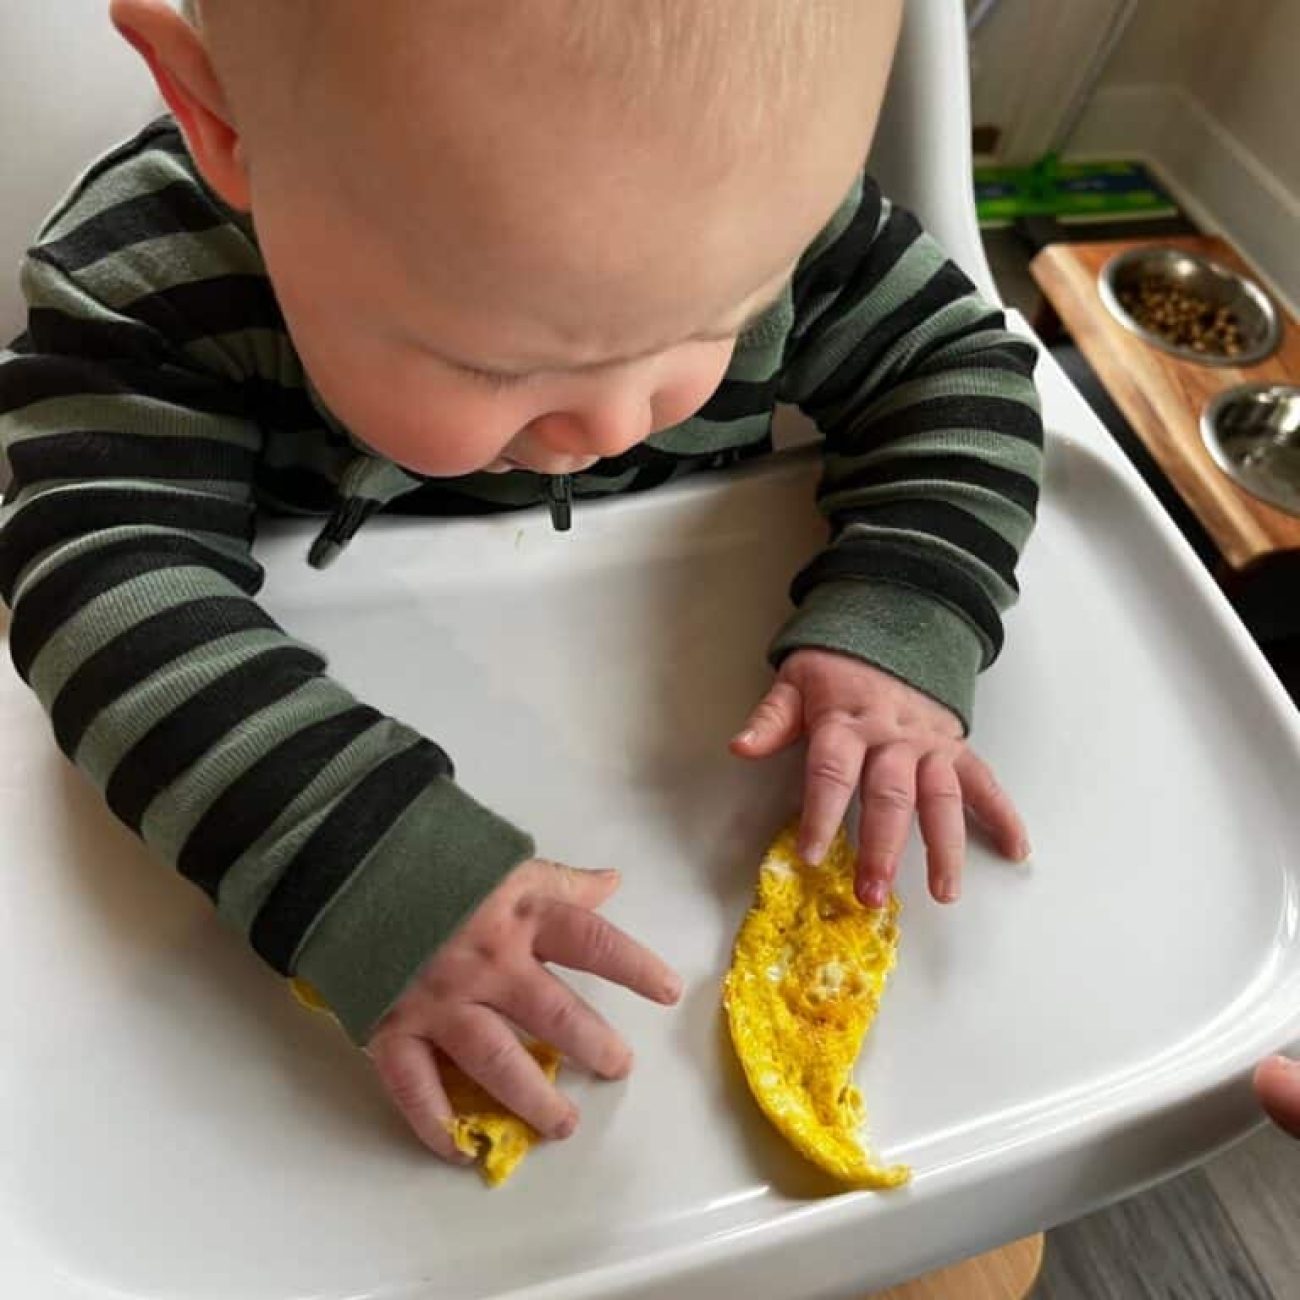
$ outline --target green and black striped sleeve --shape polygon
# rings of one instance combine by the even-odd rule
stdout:
[[[976,675],[996,658],[1003,640],[1002,616],[1018,595],[1014,568],[1034,521],[1042,470],[1043,434],[1037,394],[1031,379],[1037,352],[1027,340],[1006,330],[1003,314],[989,305],[908,212],[891,204],[866,177],[801,261],[793,281],[794,324],[787,347],[780,396],[810,414],[825,437],[825,463],[817,499],[831,526],[831,542],[796,578],[791,592],[798,608],[773,645],[775,662],[802,646],[838,650],[879,666],[950,707],[969,729]]]
[[[275,970],[316,983],[355,1040],[362,1041],[428,955],[507,872],[532,852],[529,840],[456,787],[449,759],[437,745],[364,704],[327,676],[322,655],[286,634],[253,600],[263,576],[250,551],[254,530],[253,487],[263,436],[246,408],[246,383],[272,384],[287,345],[256,250],[241,229],[160,158],[150,188],[121,197],[99,185],[55,215],[22,269],[30,309],[28,331],[0,360],[0,434],[12,476],[0,519],[0,591],[12,611],[9,637],[13,662],[51,717],[56,742],[100,790],[118,818],[213,899],[219,911]],[[168,267],[162,289],[148,269],[155,261]]]

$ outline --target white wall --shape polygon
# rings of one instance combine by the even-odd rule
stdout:
[[[1296,90],[1300,72],[1300,0],[1235,0],[1225,13],[1221,32],[1216,25],[1205,45],[1200,84],[1191,85],[1211,112],[1295,193],[1300,194],[1300,93]]]
[[[1108,86],[1171,82],[1198,99],[1208,111],[1290,189],[1300,194],[1300,94],[1296,89],[1300,74],[1300,0],[1142,0],[1138,13],[1109,66],[1104,81]]]
[[[1300,305],[1300,97],[1300,0],[1143,0],[1068,148],[1078,156],[1138,156],[1153,162],[1195,218],[1232,240],[1294,310]]]
[[[1222,0],[1141,0],[1129,28],[1113,54],[1104,78],[1110,84],[1148,83],[1155,81],[1190,81],[1199,66],[1207,29],[1222,4]]]
[[[1046,3],[1042,0],[1003,0],[975,35],[971,53],[973,118],[977,125],[997,126],[1001,136],[996,161],[1017,164],[1029,163],[1060,143],[1060,133],[1085,86],[1107,34],[1124,5],[1124,0],[1071,0],[1067,3]]]

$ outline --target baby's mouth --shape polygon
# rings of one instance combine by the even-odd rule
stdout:
[[[537,474],[553,476],[578,474],[589,468],[597,462],[598,457],[581,457],[567,458],[540,465],[529,463],[511,456],[502,455],[485,467],[484,472],[491,473],[504,473],[518,470]]]

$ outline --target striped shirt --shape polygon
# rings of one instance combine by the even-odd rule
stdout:
[[[327,674],[324,656],[280,628],[254,601],[263,576],[250,548],[258,509],[321,516],[311,564],[327,564],[378,509],[448,513],[536,505],[548,484],[528,472],[425,480],[366,451],[320,402],[288,335],[249,221],[221,204],[198,177],[174,122],[164,117],[92,166],[48,219],[22,266],[29,327],[0,358],[0,429],[11,479],[0,518],[0,593],[10,608],[13,663],[49,713],[57,745],[100,789],[113,812],[198,887],[277,971],[311,979],[360,1042],[427,957],[513,866],[532,853],[531,840],[455,784],[451,761],[438,744],[360,701]],[[999,653],[1003,614],[1016,596],[1014,565],[1034,519],[1043,450],[1030,344],[1016,337],[908,213],[890,204],[865,175],[801,259],[783,297],[739,341],[723,383],[697,415],[575,478],[577,498],[643,488],[768,451],[774,404],[797,403],[825,434],[825,472],[818,491],[830,538],[793,581],[793,613],[771,648],[774,663],[799,646],[838,650],[885,668],[969,719],[974,678]]]

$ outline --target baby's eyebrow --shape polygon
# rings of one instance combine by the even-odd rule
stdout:
[[[540,365],[514,370],[502,367],[481,366],[445,355],[440,358],[455,368],[471,374],[499,376],[504,379],[519,380],[546,373],[580,373],[628,363],[652,356],[663,349],[653,348],[643,352],[566,365]],[[767,301],[750,311],[735,329],[724,332],[696,334],[684,342],[723,342],[743,334],[757,323],[781,301],[790,283],[786,280]]]

